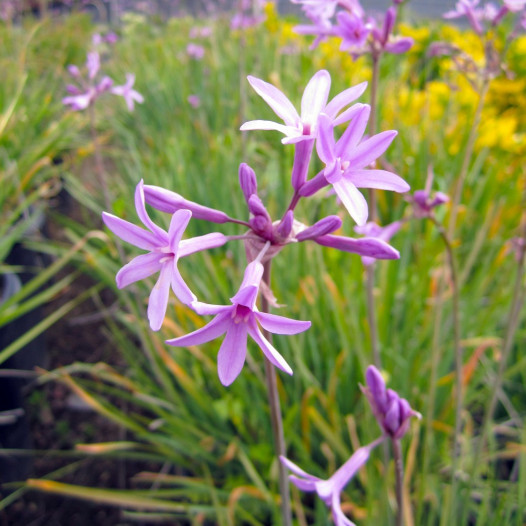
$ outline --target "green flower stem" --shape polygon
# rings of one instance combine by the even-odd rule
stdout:
[[[279,395],[277,387],[277,379],[275,367],[265,358],[265,370],[272,428],[274,438],[275,448],[277,456],[286,456],[286,450],[284,436],[282,416]],[[283,526],[292,526],[292,518],[290,498],[290,488],[287,470],[281,462],[278,462],[279,470],[279,483],[281,499],[281,506]],[[264,265],[263,281],[270,287],[271,261],[267,261]],[[270,313],[270,306],[268,300],[262,294],[261,305],[261,312]],[[272,335],[264,330],[263,333],[268,340],[272,343]]]

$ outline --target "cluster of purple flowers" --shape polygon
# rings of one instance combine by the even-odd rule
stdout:
[[[297,33],[316,36],[313,47],[327,37],[338,37],[342,39],[340,50],[348,52],[355,58],[368,53],[378,57],[384,52],[397,54],[404,53],[410,49],[414,41],[408,37],[400,37],[393,35],[393,31],[397,15],[397,5],[402,2],[397,1],[387,10],[382,19],[367,15],[358,0],[290,0],[294,3],[300,4],[306,16],[313,22],[307,25],[300,25],[295,28]]]
[[[85,68],[81,69],[75,65],[68,66],[68,71],[77,84],[69,84],[65,87],[70,96],[63,98],[62,102],[73,110],[78,111],[84,110],[94,104],[97,99],[105,93],[110,93],[123,97],[129,110],[133,112],[135,102],[141,103],[145,100],[142,95],[132,88],[136,77],[130,73],[126,73],[126,84],[114,87],[114,82],[109,76],[101,74],[101,54],[98,48],[105,43],[110,44],[114,44],[117,40],[115,33],[109,33],[103,36],[97,34],[93,36],[93,50],[87,53],[87,58]]]
[[[356,450],[350,458],[327,480],[323,480],[308,473],[286,458],[281,457],[281,462],[293,473],[289,478],[300,490],[308,492],[316,492],[319,496],[331,510],[333,520],[336,526],[356,526],[345,515],[341,508],[341,493],[350,481],[367,462],[373,449],[386,440],[399,440],[408,432],[410,419],[414,417],[421,418],[421,415],[412,409],[408,401],[400,397],[395,391],[386,388],[385,382],[379,371],[373,366],[369,366],[366,372],[366,386],[361,388],[368,400],[373,413],[382,431],[382,435],[371,443]]]
[[[332,186],[351,215],[359,225],[365,224],[368,214],[367,203],[358,188],[377,188],[407,193],[408,184],[396,174],[370,166],[382,155],[396,135],[394,131],[385,132],[363,139],[369,115],[369,106],[362,104],[350,105],[365,91],[366,83],[347,89],[328,102],[331,80],[328,72],[322,70],[315,74],[304,91],[300,115],[285,95],[274,86],[254,77],[249,77],[250,84],[286,124],[258,120],[245,123],[241,130],[278,130],[285,135],[282,143],[295,145],[295,155],[291,178],[293,194],[290,203],[281,219],[273,220],[259,195],[256,174],[245,162],[239,167],[239,182],[248,210],[248,221],[229,217],[225,212],[197,204],[172,191],[139,183],[135,195],[135,206],[144,229],[108,213],[103,214],[104,222],[118,237],[148,252],[136,257],[119,271],[116,282],[120,288],[157,273],[159,277],[150,295],[148,307],[148,317],[152,330],[160,330],[165,316],[171,289],[178,299],[199,314],[215,316],[208,324],[188,335],[167,341],[170,345],[183,346],[199,344],[226,334],[218,353],[218,371],[221,382],[227,386],[239,375],[245,360],[248,335],[255,341],[272,364],[291,375],[293,370],[262,333],[259,326],[273,334],[295,334],[310,328],[310,322],[294,320],[258,311],[256,304],[259,293],[268,294],[268,283],[262,286],[263,266],[287,245],[307,241],[374,259],[396,259],[400,254],[380,236],[357,239],[334,234],[343,224],[336,214],[322,218],[309,227],[295,218],[295,209],[300,200],[312,195],[325,186]],[[199,301],[182,278],[178,268],[178,259],[199,251],[219,247],[230,241],[239,239],[245,243],[248,262],[240,289],[231,299],[231,305],[210,305]],[[243,235],[231,236],[215,233],[184,240],[182,236],[191,217],[217,224],[230,222],[242,225],[248,229]],[[172,215],[168,232],[153,223],[146,210],[146,204]],[[309,180],[308,173],[314,149],[326,167]],[[334,141],[334,128],[342,124],[348,124],[339,141]]]

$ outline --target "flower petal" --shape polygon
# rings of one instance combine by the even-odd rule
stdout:
[[[285,457],[280,455],[280,460],[282,464],[296,475],[312,481],[319,481],[320,479],[306,472],[294,463]]]
[[[288,98],[278,89],[271,84],[249,75],[247,78],[249,82],[258,95],[260,95],[280,118],[289,126],[297,127],[300,121],[300,118],[296,110]]]
[[[340,250],[378,259],[399,259],[400,255],[398,251],[392,247],[386,242],[376,238],[364,238],[356,239],[343,236],[325,235],[317,238],[313,241],[323,246],[326,246]]]
[[[184,257],[197,252],[222,246],[229,240],[225,235],[216,232],[180,241],[179,245],[178,254],[179,257]]]
[[[279,131],[284,134],[288,136],[299,133],[298,128],[284,125],[272,121],[262,120],[253,120],[245,123],[240,127],[240,131],[259,130],[274,130]]]
[[[248,332],[263,352],[268,360],[275,366],[292,376],[293,371],[285,360],[281,355],[263,335],[258,327],[254,317],[251,317],[248,323]]]
[[[138,256],[134,258],[120,269],[116,276],[116,280],[118,288],[121,289],[135,282],[146,278],[159,271],[163,265],[159,262],[163,258],[163,254],[155,253],[146,253]]]
[[[231,322],[229,311],[218,315],[205,326],[184,336],[172,339],[166,341],[167,344],[177,347],[199,345],[210,341],[218,337],[226,331]]]
[[[330,172],[335,163],[335,148],[334,133],[331,124],[331,120],[326,114],[322,113],[319,118],[318,139],[316,143],[316,147],[318,155],[321,161],[327,165],[327,168]]]
[[[357,146],[352,152],[345,156],[345,158],[351,165],[353,169],[360,169],[369,165],[384,153],[391,143],[398,132],[394,130],[388,130],[390,131],[385,131],[371,137]]]
[[[362,225],[366,223],[368,215],[368,206],[366,200],[353,183],[346,179],[343,178],[333,183],[333,187],[336,193],[351,216],[355,220],[358,225]]]
[[[269,313],[255,312],[255,316],[263,328],[267,331],[274,334],[284,334],[291,335],[303,332],[309,329],[311,325],[311,321],[306,321],[296,320],[281,316]]]
[[[150,294],[148,305],[147,313],[151,329],[157,332],[161,327],[165,316],[168,303],[170,286],[172,274],[172,262],[167,262],[162,265],[158,280]]]
[[[346,158],[345,153],[350,152],[358,145],[362,138],[368,123],[371,109],[369,105],[363,105],[361,109],[359,109],[353,117],[347,128],[337,143],[335,148],[335,152],[338,157]]]
[[[158,240],[152,233],[129,222],[106,212],[102,212],[102,218],[106,226],[116,235],[124,241],[144,250],[152,250],[158,246]]]
[[[387,190],[403,193],[409,191],[410,189],[409,185],[399,176],[391,172],[384,170],[369,169],[357,170],[352,169],[344,173],[344,178],[351,181],[358,188],[369,188]]]
[[[189,222],[192,215],[191,211],[186,209],[182,209],[175,212],[172,216],[168,232],[169,247],[172,252],[176,254],[178,253],[178,247],[181,240],[183,234]]]
[[[219,305],[209,304],[197,301],[193,301],[190,306],[197,314],[202,315],[216,315],[227,310],[231,311],[233,307],[230,305]]]
[[[163,242],[167,241],[167,233],[162,229],[158,226],[153,223],[148,214],[146,210],[145,205],[144,184],[142,179],[138,184],[136,188],[135,195],[135,205],[137,213],[142,223]]]
[[[179,300],[184,304],[188,305],[195,301],[196,301],[196,297],[191,291],[188,286],[183,279],[177,267],[177,263],[174,257],[173,264],[172,274],[171,281],[171,286],[174,293]]]
[[[333,120],[341,110],[341,109],[355,100],[362,95],[365,90],[367,86],[367,82],[362,82],[362,83],[347,89],[342,92],[336,96],[329,102],[325,108],[324,112]]]
[[[329,72],[325,70],[320,70],[311,78],[304,91],[301,103],[301,120],[303,124],[310,124],[311,128],[315,126],[317,122],[319,114],[323,111],[327,103],[329,93],[331,84],[331,78]]]
[[[230,385],[237,377],[240,373],[243,367],[245,361],[247,349],[247,333],[248,329],[246,323],[231,323],[228,328],[224,339],[219,350],[217,359],[218,373],[221,383],[226,386]]]

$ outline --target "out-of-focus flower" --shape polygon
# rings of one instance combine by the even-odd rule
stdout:
[[[398,232],[402,225],[401,221],[396,221],[383,227],[373,222],[369,222],[362,226],[355,226],[354,228],[355,232],[370,238],[375,238],[388,243],[393,236]],[[362,256],[362,263],[366,266],[372,265],[376,260],[376,258],[366,256]]]
[[[467,18],[473,30],[479,35],[483,33],[483,29],[481,22],[484,13],[482,9],[478,8],[479,0],[458,0],[454,9],[446,12],[443,16],[446,19],[454,19],[463,17]]]
[[[195,109],[199,107],[201,103],[201,100],[199,96],[194,94],[192,94],[188,96],[187,100],[190,105]]]
[[[276,130],[281,132],[286,136],[281,143],[288,144],[317,138],[319,117],[322,112],[336,125],[348,121],[347,112],[340,114],[341,110],[359,97],[365,90],[367,83],[365,82],[344,91],[327,103],[331,82],[330,74],[325,70],[320,70],[311,78],[304,91],[301,103],[301,117],[290,101],[279,89],[268,83],[251,76],[248,77],[249,82],[254,89],[286,124],[284,125],[270,121],[260,120],[248,121],[241,126],[240,130]]]
[[[186,50],[188,55],[192,58],[196,60],[201,60],[204,56],[205,51],[203,47],[197,44],[191,42],[187,46]]]
[[[266,357],[272,364],[288,374],[292,374],[292,369],[281,355],[264,336],[258,327],[258,323],[269,333],[293,335],[307,330],[311,325],[310,321],[299,321],[272,314],[259,312],[256,306],[256,302],[263,273],[263,265],[258,261],[253,261],[247,266],[241,286],[235,296],[231,298],[232,305],[225,306],[219,305],[211,305],[198,302],[192,302],[192,307],[199,315],[215,315],[214,319],[203,327],[187,335],[166,341],[168,344],[179,347],[197,345],[213,340],[226,333],[218,353],[218,373],[221,383],[226,386],[230,385],[240,373],[245,361],[247,349],[247,340],[249,335],[261,349]]]
[[[384,440],[384,436],[368,445],[357,449],[349,459],[328,479],[324,480],[309,474],[300,468],[294,463],[284,457],[280,457],[281,462],[294,474],[289,476],[292,483],[299,489],[306,492],[316,492],[318,495],[331,510],[333,521],[336,526],[356,526],[353,522],[345,516],[341,508],[341,493],[350,481],[369,459],[371,451]]]
[[[127,72],[126,77],[126,83],[121,86],[116,86],[111,89],[112,93],[123,97],[130,112],[134,110],[134,102],[140,103],[144,103],[144,97],[133,88],[135,80],[135,75]]]
[[[369,401],[372,411],[384,433],[394,439],[399,439],[405,435],[409,428],[409,422],[412,417],[422,418],[420,414],[412,409],[408,401],[402,398],[394,391],[390,389],[386,389],[385,381],[379,371],[373,366],[369,366],[366,372],[366,387],[362,387],[363,392]]]
[[[179,258],[202,250],[222,246],[228,238],[218,232],[186,240],[181,239],[192,214],[189,210],[179,210],[173,214],[168,232],[156,225],[150,218],[145,208],[144,185],[142,179],[136,187],[135,196],[135,204],[137,213],[146,230],[106,212],[102,214],[103,221],[112,232],[123,240],[148,252],[133,259],[120,270],[116,277],[117,286],[121,288],[160,272],[160,276],[150,295],[148,305],[148,317],[151,329],[155,331],[160,329],[166,313],[170,287],[181,302],[191,304],[196,298],[181,276],[177,266]]]

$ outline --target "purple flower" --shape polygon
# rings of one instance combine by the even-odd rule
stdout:
[[[198,302],[192,302],[192,307],[199,315],[215,315],[214,319],[203,327],[187,335],[167,341],[168,344],[179,347],[197,345],[213,340],[221,335],[226,334],[218,353],[218,373],[221,383],[226,386],[230,385],[240,373],[246,358],[248,334],[254,340],[261,349],[266,357],[272,364],[288,374],[292,374],[292,370],[281,355],[264,336],[258,326],[258,322],[266,331],[276,334],[296,334],[307,330],[311,325],[310,321],[299,321],[272,314],[259,312],[256,306],[256,302],[263,273],[263,265],[258,261],[253,261],[246,268],[243,281],[236,295],[231,298],[232,305],[225,306],[217,305],[210,305]]]
[[[187,100],[190,105],[195,109],[199,107],[201,103],[201,100],[199,96],[194,94],[192,94],[188,96]]]
[[[334,34],[342,38],[341,51],[346,51],[355,50],[363,47],[371,30],[370,25],[366,24],[361,18],[353,14],[343,11],[337,14],[337,20],[338,24],[334,32]]]
[[[318,155],[326,167],[323,173],[327,182],[330,183],[353,219],[360,225],[365,224],[368,216],[368,204],[357,188],[369,188],[391,190],[398,192],[407,192],[410,187],[402,178],[388,171],[375,169],[365,169],[383,154],[397,134],[395,130],[382,132],[362,142],[370,111],[370,106],[363,105],[355,111],[351,122],[342,136],[336,143],[334,139],[333,128],[330,117],[322,114],[319,119],[319,137],[317,143]]]
[[[406,433],[409,428],[409,422],[411,417],[421,418],[420,414],[411,408],[408,401],[402,398],[394,391],[386,388],[384,379],[376,367],[370,365],[366,372],[366,387],[362,387],[363,392],[369,401],[372,411],[384,433],[394,439],[399,439]]]
[[[106,212],[102,214],[103,221],[112,232],[123,240],[148,252],[138,256],[121,268],[116,277],[116,281],[119,288],[123,288],[130,284],[160,272],[158,280],[151,292],[148,305],[148,317],[152,330],[156,331],[160,329],[166,313],[170,287],[181,302],[191,304],[196,298],[180,275],[177,264],[179,258],[206,249],[222,246],[228,239],[222,234],[214,233],[186,240],[181,239],[185,229],[192,215],[190,210],[179,210],[174,213],[167,232],[152,222],[145,207],[144,185],[142,179],[136,187],[135,196],[135,204],[137,213],[146,230]]]
[[[78,87],[68,84],[67,89],[69,93],[73,93],[73,95],[62,99],[62,103],[67,106],[70,106],[73,111],[80,111],[86,109],[98,99],[100,95],[110,90],[113,83],[112,79],[107,76],[103,77],[99,83],[94,86],[89,86],[85,92],[82,92]]]
[[[93,80],[96,76],[100,68],[100,56],[98,52],[90,52],[87,54],[87,58],[86,65],[89,79]]]
[[[347,112],[338,115],[341,110],[360,96],[365,90],[367,83],[365,82],[344,91],[327,103],[331,82],[330,74],[325,70],[321,70],[314,75],[305,88],[301,103],[301,117],[288,98],[273,85],[251,76],[248,77],[249,82],[254,89],[285,123],[285,125],[265,120],[257,120],[246,122],[241,126],[240,130],[277,130],[287,136],[281,142],[286,144],[315,139],[318,133],[318,120],[321,113],[325,113],[335,125],[348,121]]]
[[[480,22],[483,16],[483,10],[477,8],[480,0],[458,0],[454,10],[447,11],[442,17],[446,19],[454,19],[466,16],[474,31],[478,34],[482,34],[483,30],[482,26]]]
[[[202,46],[193,43],[189,43],[187,46],[186,50],[189,56],[194,59],[196,60],[200,60],[203,58],[205,50]]]
[[[144,97],[133,88],[135,80],[135,75],[128,73],[126,75],[126,81],[125,85],[113,87],[111,90],[112,93],[123,97],[125,101],[129,111],[134,111],[134,101],[138,103],[144,103]]]
[[[382,227],[373,222],[369,222],[362,226],[358,226],[354,227],[354,231],[369,238],[374,238],[388,243],[394,234],[395,235],[403,224],[399,221],[397,221],[383,227]],[[362,256],[362,263],[366,266],[373,264],[376,260],[376,258],[368,256]]]
[[[414,213],[417,218],[429,217],[433,209],[449,201],[449,197],[445,193],[437,192],[431,197],[429,190],[419,190],[414,192],[411,200],[414,205]]]
[[[355,526],[353,522],[345,516],[341,508],[341,493],[350,480],[354,477],[361,467],[365,465],[369,458],[371,451],[385,439],[382,436],[381,438],[364,447],[357,449],[349,459],[328,479],[324,480],[307,473],[285,457],[280,457],[281,462],[294,474],[289,476],[292,483],[301,490],[307,492],[316,492],[319,496],[331,510],[333,520],[336,526]]]

